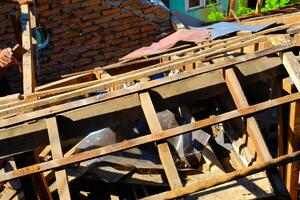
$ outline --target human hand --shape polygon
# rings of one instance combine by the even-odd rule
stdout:
[[[13,52],[11,48],[7,48],[0,51],[0,67],[5,69],[6,68],[7,68],[14,64],[17,64],[17,60],[13,57]]]

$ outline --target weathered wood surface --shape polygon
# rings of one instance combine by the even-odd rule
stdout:
[[[255,13],[257,14],[261,13],[261,10],[264,0],[257,0],[256,10]]]
[[[102,115],[140,106],[139,100],[135,92],[151,89],[165,100],[164,103],[174,108],[181,105],[177,103],[183,102],[190,103],[224,93],[227,89],[222,75],[220,71],[216,71],[211,73],[206,73],[198,76],[193,76],[185,72],[176,76],[167,77],[163,79],[146,83],[139,84],[138,87],[129,88],[110,93],[100,99],[96,97],[91,98],[56,106],[42,110],[24,114],[5,120],[0,120],[0,124],[12,125],[22,122],[39,119],[53,114],[57,114],[62,117],[73,123],[66,127],[66,132],[71,132],[80,134],[89,133],[80,128],[85,126],[84,120],[94,118],[99,115]],[[6,155],[10,155],[14,152],[21,152],[44,145],[48,145],[47,141],[46,128],[45,123],[38,121],[12,127],[0,130],[3,141],[0,140],[2,147],[1,156]],[[237,66],[243,76],[247,77],[247,83],[250,83],[280,75],[281,67],[279,66],[280,62],[280,58],[262,58],[254,60],[249,63],[253,67],[249,68],[246,63]],[[105,121],[102,126],[110,126],[113,121]],[[100,129],[101,123],[94,124],[92,119],[88,124],[98,125]],[[265,63],[271,63],[275,65],[265,65]],[[32,141],[32,137],[34,142],[23,142],[26,141]],[[14,147],[12,150],[12,144]]]
[[[46,121],[48,132],[51,150],[52,158],[54,159],[58,159],[63,158],[63,154],[61,145],[60,138],[57,121],[55,117],[51,117],[53,118],[48,118]],[[65,169],[63,169],[55,171],[56,183],[58,190],[58,192],[60,199],[66,200],[71,199],[71,197],[68,183],[68,179],[67,174]]]
[[[0,182],[49,170],[56,170],[58,191],[61,196],[66,194],[62,188],[68,184],[67,176],[62,167],[75,163],[152,142],[162,142],[167,138],[221,122],[236,118],[245,117],[250,131],[260,133],[256,122],[249,120],[254,113],[299,100],[300,93],[292,94],[286,97],[282,97],[271,101],[249,106],[235,74],[232,79],[230,91],[236,98],[237,110],[233,111],[168,130],[162,130],[159,124],[154,107],[148,92],[152,92],[170,105],[178,106],[172,103],[174,97],[177,102],[188,93],[194,93],[195,99],[187,99],[185,103],[198,100],[200,95],[199,89],[210,91],[208,87],[224,85],[224,79],[220,78],[222,70],[228,71],[234,64],[241,65],[246,61],[258,60],[263,56],[280,52],[295,45],[291,38],[284,43],[271,48],[242,56],[231,58],[216,64],[206,65],[215,57],[231,51],[238,52],[242,48],[263,42],[268,42],[269,37],[263,35],[271,32],[291,28],[286,25],[245,36],[237,36],[228,40],[216,41],[214,46],[210,47],[214,42],[209,43],[171,53],[134,61],[129,60],[109,67],[112,69],[124,66],[134,62],[141,63],[154,59],[164,60],[163,63],[108,78],[104,80],[99,79],[99,70],[94,71],[44,86],[35,94],[30,96],[34,98],[39,97],[45,98],[33,102],[29,99],[0,106],[0,115],[4,116],[27,112],[18,116],[5,119],[0,121],[2,142],[24,139],[28,134],[33,138],[40,138],[35,142],[25,140],[23,146],[40,145],[49,141],[41,138],[47,127],[51,133],[49,140],[54,152],[54,160],[17,170],[13,172],[9,172],[0,177]],[[69,156],[63,158],[57,125],[56,118],[45,118],[55,116],[63,122],[70,121],[74,124],[78,122],[123,110],[139,109],[142,107],[152,134],[124,142]],[[109,93],[101,97],[93,97],[40,110],[39,109],[102,89],[109,89],[114,88],[129,81],[138,80],[149,76],[176,68],[181,69],[191,69],[173,77],[168,77],[159,80],[138,84],[132,87]],[[171,155],[167,143],[159,143],[158,147],[163,165],[172,190],[183,187],[173,161],[170,163]],[[94,81],[83,83],[77,78],[92,76]],[[215,91],[201,98],[207,98],[221,91]],[[300,31],[296,28],[287,32],[293,34]],[[264,140],[258,137],[260,145]],[[80,84],[68,85],[77,81]],[[200,67],[197,69],[193,69],[195,65]],[[261,157],[269,156],[262,153]],[[241,71],[240,77],[245,75]],[[264,152],[264,146],[260,151]],[[32,108],[37,111],[31,112]],[[204,77],[212,79],[201,79]],[[70,199],[68,193],[66,198]],[[257,72],[257,68],[252,70]],[[107,123],[99,120],[103,124]],[[170,179],[174,176],[175,180]],[[170,56],[167,54],[175,54]],[[210,83],[202,83],[206,81]]]
[[[257,162],[266,162],[271,161],[272,157],[266,144],[263,137],[257,122],[254,117],[247,118],[245,123],[246,129],[250,139],[254,145],[254,150],[255,149],[258,155]],[[249,106],[249,104],[237,77],[233,69],[231,68],[225,70],[225,79],[229,90],[232,96],[237,108],[240,109],[245,108]],[[272,171],[268,171],[267,175],[271,183],[275,193],[277,197],[283,198],[290,198],[287,190],[282,179],[279,174],[278,169],[273,169]]]
[[[232,10],[235,14],[236,8],[236,0],[230,0],[229,3],[229,8],[228,17],[233,17],[232,13],[230,11]]]
[[[269,33],[280,30],[286,29],[290,26],[284,25],[262,31],[254,34],[241,37],[237,37],[236,39],[226,39],[221,41],[215,41],[205,45],[220,44],[213,47],[200,52],[196,53],[190,56],[200,55],[205,56],[213,55],[214,54],[232,50],[236,48],[251,44],[256,41],[261,41],[256,37]],[[75,90],[77,89],[79,93],[81,88],[87,87],[91,85],[100,83],[101,86],[102,80],[97,80],[101,82],[93,81],[69,86],[45,91],[40,93],[36,93],[30,98],[35,98],[39,96],[49,96]],[[0,109],[7,109],[15,107],[22,106],[21,104],[27,105],[26,103],[30,102],[33,100],[25,101],[21,101],[14,103],[0,106]],[[185,56],[179,59],[183,62],[194,62],[190,60],[185,60],[185,58],[189,58],[189,56]],[[51,98],[48,103],[47,102],[47,98],[42,100],[45,104],[51,104]],[[58,95],[55,101],[61,101],[64,100],[60,98],[60,95]],[[175,60],[175,66],[179,67],[177,60]],[[139,70],[133,72],[131,73],[135,73],[143,71],[143,69]],[[195,49],[187,51],[181,50],[187,52],[191,52],[195,51]],[[64,98],[71,98],[71,96],[69,97],[65,96]],[[237,44],[238,42],[242,42],[241,44]],[[177,52],[180,54],[185,52]],[[59,80],[57,84],[61,84]],[[27,109],[23,109],[23,113]],[[155,65],[156,67],[161,65]],[[158,74],[161,71],[157,71]],[[130,73],[126,74],[130,76]],[[115,84],[119,84],[117,81]],[[86,93],[90,93],[87,90]],[[195,48],[200,48],[198,47],[192,47]],[[251,42],[252,38],[254,40]],[[163,64],[168,64],[167,62]],[[113,78],[118,78],[117,76]],[[144,74],[145,76],[148,74]],[[219,51],[212,51],[217,50]],[[74,96],[80,95],[80,94]],[[166,55],[161,55],[164,56]],[[110,83],[113,84],[115,83]],[[109,87],[111,86],[106,86]]]
[[[291,78],[295,85],[299,92],[300,90],[300,66],[299,59],[293,54],[294,53],[290,51],[288,52],[284,52],[282,56],[282,61],[284,66]]]
[[[264,171],[268,169],[273,168],[293,162],[298,161],[300,160],[300,151],[297,151],[297,152],[276,158],[271,160],[267,162],[259,163],[252,166],[248,167],[228,173],[227,174],[218,176],[218,178],[214,178],[210,180],[203,182],[196,183],[192,185],[186,186],[182,188],[178,189],[174,191],[165,192],[160,194],[151,196],[149,197],[143,198],[144,200],[161,199],[172,199],[176,198],[195,193],[195,192],[203,190],[218,185],[237,179],[254,174]]]
[[[287,139],[287,153],[291,153],[300,150],[300,128],[299,130],[300,124],[300,106],[299,102],[292,102],[290,106],[289,123]],[[295,163],[291,163],[286,166],[286,185],[290,193],[291,197],[293,200],[297,200],[298,198],[298,192],[299,170],[299,162],[293,162]]]
[[[32,37],[32,29],[34,25],[35,24],[31,21],[33,20],[31,16],[32,15],[30,6],[27,4],[20,6],[21,10],[21,16],[22,34],[22,38],[23,48],[27,49],[29,51],[23,55],[23,89],[25,96],[32,93],[34,90],[35,85],[34,66],[33,49],[32,42],[33,44]]]
[[[83,134],[88,132],[82,130],[80,127],[85,125],[81,123],[82,120],[92,118],[97,116],[119,111],[125,109],[132,108],[140,106],[138,96],[134,93],[144,90],[151,89],[165,100],[164,103],[172,108],[179,106],[179,103],[183,101],[192,103],[199,100],[221,94],[226,91],[226,86],[221,72],[216,71],[212,73],[208,73],[197,76],[188,76],[185,73],[155,81],[140,84],[139,87],[128,88],[108,94],[102,98],[95,97],[52,107],[51,108],[24,114],[8,119],[0,121],[0,124],[13,125],[22,122],[39,119],[53,114],[57,114],[62,117],[74,122],[68,126],[66,132],[79,133]],[[24,143],[19,145],[23,150],[31,148],[48,144],[45,136],[46,132],[46,125],[39,121],[0,130],[2,138],[2,154],[9,148],[15,152],[23,152],[18,150],[18,144],[22,141]],[[242,75],[247,77],[247,84],[261,80],[278,76],[281,70],[279,58],[262,58],[248,63],[254,67],[249,68],[246,62],[238,67]],[[35,138],[34,142],[26,143],[23,141],[30,141],[31,135]],[[105,126],[110,126],[111,122],[106,122]],[[13,143],[16,148],[12,149],[10,148]],[[275,65],[265,65],[265,63],[271,63]],[[75,126],[80,128],[68,129]],[[97,123],[99,127],[100,128],[101,124]],[[173,83],[171,84],[163,84],[165,83]],[[11,153],[6,154],[10,155]]]
[[[300,14],[297,12],[289,14],[287,14],[282,13],[275,15],[277,16],[272,15],[261,17],[256,18],[252,18],[249,20],[247,20],[241,21],[241,25],[247,25],[251,26],[266,24],[271,24],[275,22],[276,20],[276,23],[280,23],[288,25],[295,23],[298,23],[299,21]]]
[[[9,180],[32,174],[47,171],[83,161],[113,153],[128,149],[152,142],[155,142],[182,134],[216,124],[233,119],[245,116],[248,116],[261,111],[279,106],[285,104],[293,102],[300,100],[300,93],[293,94],[282,97],[272,100],[250,106],[246,108],[241,109],[232,111],[209,118],[198,121],[197,122],[181,126],[167,130],[165,130],[158,134],[153,134],[140,137],[108,146],[84,152],[74,155],[38,164],[20,169],[0,175],[0,182],[8,181]]]
[[[159,156],[165,172],[168,181],[171,188],[171,190],[175,190],[178,188],[183,186],[179,175],[177,171],[176,166],[173,159],[171,151],[167,142],[162,142],[164,143],[158,143],[157,145]],[[162,128],[161,126],[153,105],[152,102],[150,95],[146,92],[147,93],[142,93],[139,95],[141,103],[141,106],[145,115],[147,123],[151,132],[151,134],[158,134],[162,132]]]
[[[95,86],[91,86],[82,89],[48,98],[35,101],[16,106],[11,108],[7,108],[0,110],[0,115],[5,115],[28,110],[42,106],[60,101],[65,98],[69,98],[73,95],[77,96],[77,95],[81,94],[81,95],[101,88],[103,89],[110,86],[114,85],[118,83],[120,84],[129,80],[133,78],[133,77],[137,78],[140,76],[137,74],[130,74],[127,76],[107,78],[106,81]],[[149,85],[154,83],[158,85],[159,84],[164,84],[167,82],[171,82],[180,80],[197,75],[224,68],[237,64],[252,60],[260,57],[281,51],[285,49],[291,48],[294,44],[288,42],[274,47],[249,54],[230,59],[224,63],[220,63],[214,64],[204,67],[199,68],[189,72],[183,73],[185,75],[179,75],[175,78],[173,77],[169,78],[169,77],[164,80],[160,80],[159,83],[157,81],[150,81]],[[154,68],[150,70],[145,73],[142,72],[143,76],[154,74],[183,65],[184,63],[183,61],[179,61],[179,62],[168,65],[161,67]],[[191,61],[197,61],[197,58],[191,58]]]

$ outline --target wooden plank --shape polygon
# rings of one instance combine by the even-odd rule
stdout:
[[[264,172],[262,172],[257,174],[236,180],[235,180],[216,186],[210,188],[205,190],[202,190],[193,194],[189,198],[189,196],[185,199],[189,200],[193,199],[194,200],[198,199],[205,200],[239,200],[243,199],[244,200],[263,199],[268,198],[275,197],[274,193],[270,185],[269,181]],[[208,179],[212,179],[212,176],[218,178],[218,174],[213,173]],[[206,181],[200,178],[198,182]],[[188,186],[189,184],[185,185]]]
[[[246,116],[252,115],[259,112],[299,100],[300,100],[300,93],[293,94],[282,97],[276,99],[253,105],[243,109],[235,110],[209,118],[198,121],[197,122],[181,126],[167,130],[165,130],[158,134],[152,134],[140,137],[126,141],[107,146],[84,152],[76,154],[71,156],[58,159],[38,164],[20,169],[0,175],[0,183],[2,182],[32,174],[47,171],[58,168],[84,161],[110,154],[124,150],[132,148],[145,144],[153,142],[157,142],[162,140],[182,134],[200,129],[205,127],[210,126],[226,121]]]
[[[0,105],[3,104],[1,105],[13,102],[20,101],[21,99],[21,94],[17,93],[17,94],[8,95],[3,97],[0,97]]]
[[[158,144],[157,145],[159,156],[162,164],[169,183],[171,190],[174,190],[183,186],[180,177],[178,173],[169,147],[167,142],[163,142]],[[143,110],[147,123],[151,132],[151,134],[158,134],[162,132],[162,128],[161,126],[154,107],[152,103],[151,98],[148,92],[140,94],[140,96],[141,106]]]
[[[130,93],[144,90],[150,88],[159,94],[165,99],[168,106],[180,106],[175,102],[179,103],[183,100],[186,102],[194,102],[201,99],[215,96],[221,94],[225,91],[225,84],[221,72],[215,71],[217,72],[205,74],[171,84],[163,84],[167,83],[161,80],[156,82],[164,85],[156,88],[150,87],[143,87],[147,85],[140,85],[116,94],[118,96],[108,94],[100,101],[103,103],[99,103],[99,98],[95,97],[91,99],[86,99],[70,103],[68,103],[74,107],[67,107],[63,105],[52,107],[48,110],[48,114],[60,113],[62,117],[71,119],[76,126],[80,126],[82,119],[86,119],[92,123],[93,120],[89,118],[108,113],[119,111],[128,108],[127,105],[135,107],[140,106],[138,95],[131,95]],[[34,146],[37,145],[47,145],[48,143],[47,134],[45,125],[35,126],[36,122],[31,122],[28,124],[23,124],[22,127],[16,126],[6,129],[2,129],[0,134],[4,140],[1,141],[3,145],[1,155],[10,155],[14,153],[3,154],[3,152],[9,150],[15,152],[23,152],[40,146]],[[243,67],[248,67],[247,65],[243,66],[238,66],[243,75],[247,77],[247,83],[257,82],[259,80],[264,80],[272,74],[277,76],[281,74],[277,72],[282,71],[279,66],[274,69],[267,63],[266,65],[258,64],[255,62],[251,62],[252,67],[245,71]],[[73,125],[72,126],[66,127],[67,131],[75,132],[78,134],[84,134],[84,129],[72,129]],[[29,128],[27,134],[29,135],[23,135],[22,139],[14,137],[15,133],[19,133],[18,136],[21,136],[26,127]],[[135,98],[124,99],[121,95],[136,96]],[[61,111],[72,108],[77,110],[62,113]],[[32,117],[40,111],[26,114],[26,116],[30,116]],[[11,118],[12,121],[18,123],[18,118]],[[92,103],[96,105],[85,107],[82,106]],[[180,74],[172,79],[182,78]],[[34,142],[29,143],[30,139],[28,138],[34,138]],[[167,103],[169,98],[173,98],[172,102]],[[38,118],[42,118],[47,115],[39,115]],[[23,148],[23,150],[17,148],[13,148],[11,146]],[[109,122],[103,125],[111,125]],[[149,84],[153,86],[157,84],[152,85],[152,80]],[[255,75],[256,72],[264,72],[257,74]],[[189,93],[187,94],[179,95],[182,93]],[[7,135],[10,139],[5,139]],[[35,131],[40,129],[39,133]],[[207,87],[211,90],[208,92]],[[30,119],[36,120],[35,117]],[[173,77],[165,77],[168,79]],[[101,128],[100,124],[97,128]],[[24,143],[24,139],[28,142]],[[9,144],[5,142],[9,140]],[[263,65],[263,68],[258,67]],[[1,120],[0,123],[4,121],[5,120]],[[15,129],[14,132],[10,130]],[[219,85],[223,85],[220,88]],[[35,137],[31,137],[32,134]]]
[[[124,75],[120,77],[115,77],[109,78],[105,81],[92,86],[74,91],[69,92],[55,96],[44,99],[39,100],[10,108],[2,109],[0,112],[0,116],[28,110],[49,104],[56,103],[69,98],[82,95],[117,84],[121,84],[130,80],[134,79],[138,79],[142,76],[148,76],[166,71],[166,70],[182,66],[185,61],[179,61],[176,63],[174,63],[160,67],[154,68],[148,71],[144,72],[137,73]],[[293,46],[292,44],[287,42],[286,44],[279,45],[269,49],[262,50],[262,51],[231,59],[228,61],[220,64],[212,65],[207,66],[209,67],[204,67],[193,70],[189,76],[208,72],[212,71],[247,61],[266,55],[270,54],[270,52],[277,52],[287,48]],[[197,61],[197,56],[194,58],[190,58],[189,61]]]
[[[265,142],[259,127],[255,118],[254,117],[250,117],[246,119],[246,128],[247,132],[258,155],[257,162],[267,162],[272,159],[272,157]],[[225,70],[225,80],[228,86],[228,88],[238,109],[241,109],[249,106],[249,104],[244,93],[237,77],[233,69],[231,68]],[[277,197],[289,199],[289,195],[281,177],[279,176],[279,172],[275,169],[271,170],[273,171],[268,171],[267,174],[270,181],[275,192]]]
[[[51,151],[53,159],[58,159],[63,158],[63,154],[61,146],[59,132],[56,118],[54,117],[52,118],[48,118],[46,121],[48,130],[49,140],[51,148]],[[61,170],[59,170],[55,171],[56,183],[57,186],[60,199],[66,200],[70,199],[71,200],[71,196],[68,183],[68,179],[67,174],[65,169]]]
[[[21,15],[22,35],[22,44],[23,48],[27,49],[29,51],[23,55],[23,91],[25,95],[25,96],[33,92],[34,90],[35,83],[34,70],[33,49],[32,44],[32,31],[31,16],[30,6],[27,4],[20,6],[21,10]]]
[[[257,0],[256,10],[255,13],[257,14],[261,13],[261,9],[263,4],[263,0]]]
[[[237,23],[241,23],[240,22],[239,18],[238,18],[233,10],[231,10],[229,11],[236,21]]]
[[[131,92],[137,92],[151,89],[162,97],[165,101],[166,106],[173,108],[180,106],[179,102],[191,103],[225,93],[226,86],[220,70],[215,72],[193,77],[169,84],[163,84],[168,82],[161,80],[155,82],[159,83],[158,87],[149,87],[158,85],[152,81],[148,83],[151,85],[141,85],[115,93],[107,94],[100,102],[98,97],[93,97],[90,99],[86,99],[66,104],[69,106],[63,105],[55,106],[48,109],[24,114],[10,120],[16,123],[25,116],[30,116],[34,121],[38,118],[44,118],[48,115],[34,115],[47,112],[49,114],[59,113],[60,117],[71,119],[72,125],[65,128],[64,131],[66,134],[69,130],[73,134],[81,135],[85,133],[82,123],[82,121],[88,121],[96,126],[95,128],[98,129],[102,126],[112,126],[116,122],[112,121],[101,124],[97,123],[93,124],[94,120],[97,116],[120,111],[129,108],[140,107],[140,102],[137,94]],[[48,145],[48,138],[45,124],[35,125],[44,120],[38,120],[38,122],[32,122],[20,126],[16,126],[0,130],[0,138],[3,138],[2,143],[2,150],[1,155],[10,155],[14,152],[23,152],[44,145]],[[244,76],[249,77],[246,84],[248,84],[269,78],[280,76],[281,66],[274,68],[270,65],[258,64],[260,62],[251,62],[251,70],[244,70],[247,65],[240,66],[238,67]],[[182,78],[181,74],[172,78]],[[79,129],[73,129],[74,126],[79,126]],[[5,151],[11,151],[13,152],[3,154]],[[25,136],[24,130],[28,131]],[[0,120],[1,124],[5,120]],[[168,79],[173,77],[165,77]],[[77,110],[67,111],[71,109]],[[32,139],[33,137],[34,141],[30,142]],[[22,136],[22,139],[17,137]],[[24,140],[29,142],[24,143]],[[257,71],[261,73],[256,74]],[[280,59],[278,58],[280,64]],[[277,61],[272,63],[277,63]]]
[[[36,92],[61,87],[68,85],[70,85],[84,82],[89,81],[91,81],[96,79],[95,74],[94,74],[91,72],[87,73],[86,73],[70,77],[66,78],[53,82],[52,82],[48,84],[36,87],[35,90]]]
[[[287,149],[288,153],[296,151],[300,149],[300,140],[299,136],[300,132],[299,126],[300,122],[300,107],[299,102],[293,102],[290,107],[289,124],[288,134]],[[282,61],[285,68],[298,91],[300,91],[300,64],[298,59],[294,54],[290,51],[282,54]],[[299,162],[293,163],[286,166],[286,172],[285,176],[286,180],[286,184],[292,198],[293,199],[298,199],[298,192],[299,170]],[[292,86],[293,84],[289,84],[291,93],[293,88]]]
[[[268,16],[260,19],[254,18],[253,17],[251,21],[243,21],[242,20],[241,25],[252,26],[260,25],[265,24],[270,24],[275,22],[278,23],[287,24],[298,23],[299,21],[300,14],[298,13],[290,13],[292,14],[287,14],[275,16]]]
[[[78,90],[87,87],[94,87],[105,82],[109,82],[114,79],[118,79],[121,77],[129,76],[128,78],[120,83],[114,83],[117,84],[122,84],[126,82],[134,80],[139,79],[146,76],[150,76],[167,71],[174,68],[180,68],[187,64],[192,64],[195,62],[203,59],[210,56],[216,55],[241,48],[247,46],[261,42],[265,41],[266,37],[263,36],[255,37],[253,35],[247,36],[240,38],[240,42],[234,41],[227,42],[223,44],[217,45],[211,48],[189,55],[170,60],[170,61],[154,65],[122,74],[121,75],[117,75],[109,79],[103,80],[97,80],[79,84],[72,85],[61,88],[44,91],[37,92],[31,95],[33,97],[41,97],[55,95],[67,92],[77,92],[73,90]],[[107,88],[112,86],[115,84],[110,84]],[[104,89],[100,88],[96,90]],[[94,92],[94,90],[90,92]]]
[[[300,150],[300,103],[298,102],[294,102],[290,104],[289,124],[287,146],[287,154]],[[299,199],[298,198],[298,190],[299,170],[299,162],[293,162],[295,163],[291,163],[286,166],[286,185],[288,189],[293,200]]]
[[[284,64],[285,68],[293,81],[295,85],[299,92],[300,90],[300,64],[298,58],[293,54],[294,53],[290,51],[288,52],[283,53],[282,58],[283,66]]]
[[[236,8],[236,0],[230,0],[229,3],[228,17],[232,17],[231,18],[233,17],[232,12],[229,12],[232,10],[235,14]]]
[[[277,147],[278,157],[284,155],[285,153],[284,149],[285,149],[284,139],[285,137],[285,133],[284,128],[285,130],[285,124],[287,120],[285,120],[283,114],[284,114],[284,110],[283,106],[279,106],[276,111],[277,113],[278,118],[277,121],[277,126],[278,130],[277,139],[278,144]],[[274,99],[279,97],[282,96],[283,91],[283,87],[282,80],[281,78],[273,78],[275,79],[271,79],[271,99]],[[284,166],[280,166],[282,167],[279,167],[279,173],[280,173],[282,178],[285,179],[284,176]]]
[[[165,192],[155,195],[144,198],[142,199],[145,200],[168,199],[175,199],[179,197],[181,197],[209,188],[234,180],[261,172],[271,168],[274,168],[282,165],[300,160],[300,151],[297,151],[297,152],[279,157],[271,160],[267,162],[259,163],[253,165],[245,168],[228,173],[224,175],[221,175],[216,178],[215,177],[209,180],[192,184],[184,187],[180,189],[173,191],[169,191]]]
[[[295,85],[290,77],[283,79],[282,84],[282,89],[288,93],[291,94],[295,92],[297,92],[297,87],[296,89]]]
[[[255,148],[258,154],[258,160],[261,161],[265,160],[270,160],[271,156],[265,143],[260,131],[257,123],[254,117],[249,117],[251,118],[247,118],[247,127],[246,127],[250,137],[254,144],[256,145]],[[232,96],[236,106],[239,110],[240,109],[250,106],[245,96],[241,86],[237,77],[233,69],[231,68],[225,70],[225,80],[227,84],[229,90]]]
[[[31,175],[32,183],[35,193],[38,199],[48,200],[52,200],[52,196],[49,189],[48,185],[45,179],[45,178],[42,173],[38,173],[40,174],[35,174]],[[40,152],[38,150],[34,150],[33,152],[33,156],[32,154],[31,159],[35,161],[35,163],[39,163],[37,159],[37,157],[36,152]]]
[[[147,83],[143,83],[139,84],[139,87],[129,88],[105,95],[105,97],[101,98],[93,97],[86,99],[57,106],[53,106],[49,108],[29,113],[22,114],[11,118],[0,120],[0,127],[8,126],[37,118],[44,117],[48,115],[63,112],[69,110],[74,109],[92,104],[99,103],[110,99],[119,97],[143,90],[149,89],[153,89],[165,98],[168,98],[180,94],[178,91],[179,88],[175,88],[172,86],[166,89],[169,84],[177,82],[179,86],[183,84],[178,83],[184,81],[184,84],[190,85],[191,80],[198,81],[196,85],[194,84],[191,90],[183,90],[185,93],[194,91],[206,87],[210,87],[214,85],[214,84],[219,85],[225,83],[221,75],[219,79],[218,76],[212,75],[216,73],[205,73],[208,72],[212,72],[219,69],[225,68],[232,65],[236,64],[243,63],[247,64],[247,61],[250,62],[253,67],[249,68],[245,65],[241,65],[239,68],[243,73],[244,76],[253,76],[257,73],[265,71],[272,71],[277,67],[270,65],[257,65],[253,59],[280,51],[290,47],[283,46],[279,46],[264,50],[251,54],[249,54],[231,59],[223,63],[219,63],[207,66],[204,66],[191,72],[184,72],[176,76],[166,77],[158,81],[152,81]],[[163,91],[168,93],[168,95],[164,95]],[[183,87],[183,89],[187,89],[190,87]],[[269,60],[265,60],[266,63],[270,62]],[[267,76],[260,77],[265,79]],[[206,80],[210,80],[210,79],[214,81],[203,81]],[[267,73],[271,75],[276,73]],[[201,77],[198,75],[203,74]],[[261,61],[258,58],[257,61]]]

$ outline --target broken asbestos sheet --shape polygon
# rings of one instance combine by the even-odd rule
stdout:
[[[210,30],[200,29],[201,30],[196,30],[180,29],[174,33],[160,40],[159,42],[155,43],[148,47],[143,47],[134,51],[131,53],[122,58],[123,59],[132,59],[145,56],[156,54],[173,47],[180,42],[196,43],[195,44],[205,41],[209,38],[210,38]]]

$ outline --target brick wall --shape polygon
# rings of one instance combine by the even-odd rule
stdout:
[[[59,79],[60,75],[106,65],[116,61],[117,59],[138,48],[149,44],[160,39],[163,35],[172,31],[168,11],[161,7],[144,0],[58,0],[37,0],[37,20],[44,33],[50,33],[50,45],[47,49],[41,50],[39,58],[40,64],[37,70],[38,74],[38,83],[42,84]],[[7,46],[11,46],[16,43],[15,40],[9,14],[15,6],[7,4],[3,5],[0,4],[0,48]],[[20,88],[21,78],[16,69],[12,69],[7,74],[13,88]]]

